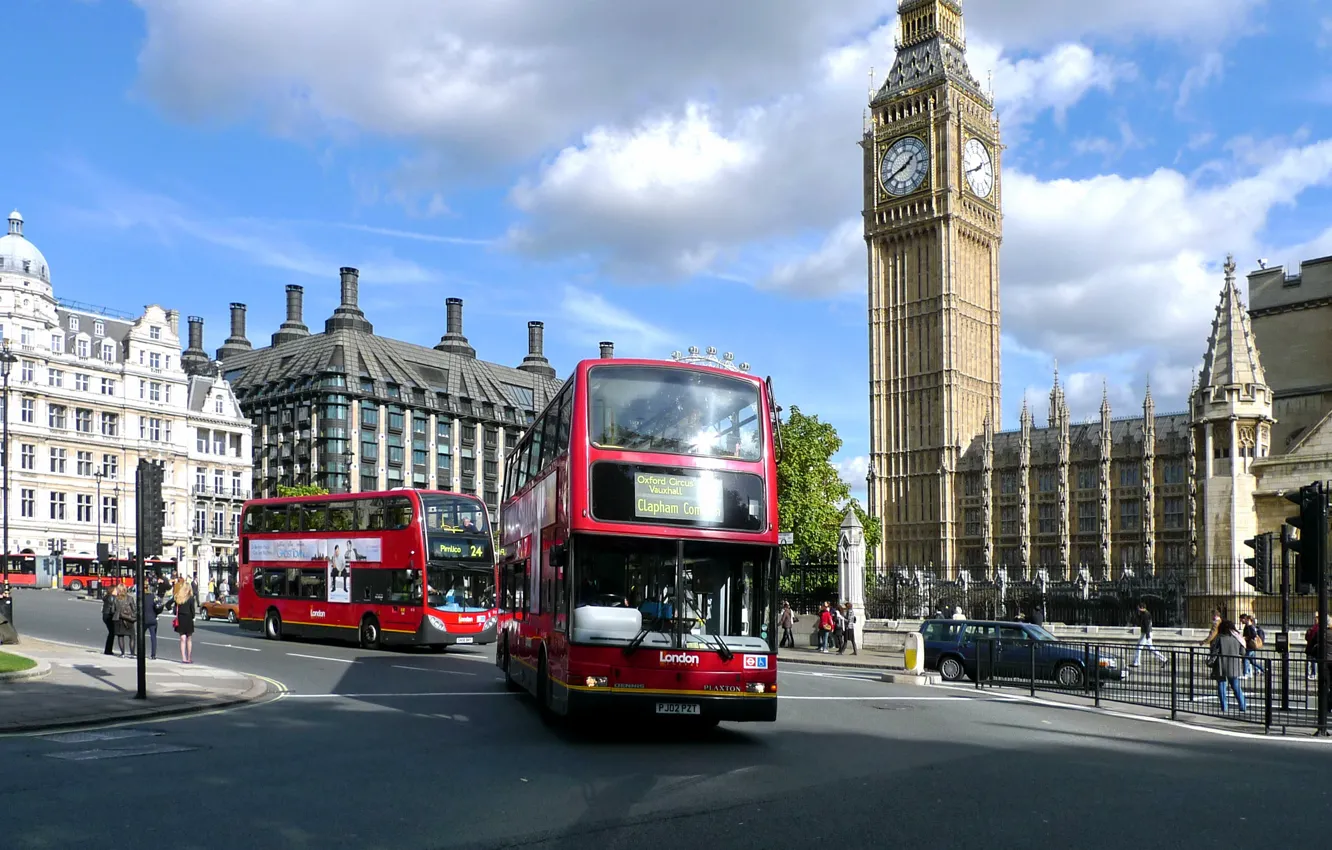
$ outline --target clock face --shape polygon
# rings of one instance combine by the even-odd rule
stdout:
[[[895,141],[881,159],[880,180],[885,190],[890,194],[896,196],[907,195],[920,187],[928,174],[929,158],[928,149],[922,140],[911,135]]]
[[[988,150],[979,139],[972,138],[965,143],[963,153],[963,166],[966,179],[973,193],[982,199],[988,198],[993,189],[994,179],[993,164]]]

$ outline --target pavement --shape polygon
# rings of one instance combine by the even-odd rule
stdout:
[[[155,850],[165,844],[206,847],[432,850],[631,848],[653,845],[767,849],[805,835],[839,848],[893,845],[968,848],[1017,843],[1096,850],[1177,850],[1182,836],[1197,846],[1266,846],[1276,834],[1291,847],[1324,844],[1332,823],[1325,797],[1328,751],[1314,743],[1201,730],[1028,698],[1015,690],[901,687],[879,682],[880,669],[811,663],[817,653],[782,655],[777,723],[731,724],[700,734],[650,721],[599,724],[583,731],[543,722],[529,697],[506,692],[488,647],[435,654],[312,641],[270,641],[223,623],[204,623],[195,634],[199,663],[282,681],[287,691],[246,708],[76,732],[0,738],[1,841],[20,850],[112,844],[119,850]],[[54,593],[20,594],[19,620],[25,635],[79,643],[94,638],[101,626],[93,607]],[[87,801],[139,781],[163,802],[144,818],[90,818]],[[1243,799],[1246,789],[1261,789],[1262,805],[1217,808],[1217,801]],[[1243,788],[1237,787],[1233,765],[1243,765]]]
[[[25,637],[15,646],[6,646],[5,651],[35,660],[38,665],[28,675],[0,680],[0,734],[41,731],[209,711],[257,700],[280,692],[280,688],[259,677],[233,671],[165,659],[149,660],[146,672],[146,700],[137,700],[137,662],[133,657],[107,656],[98,649]],[[167,643],[165,649],[176,650],[175,643]]]

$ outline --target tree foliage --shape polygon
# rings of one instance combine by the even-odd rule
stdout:
[[[310,496],[315,495],[327,495],[331,491],[317,485],[306,485],[290,486],[279,484],[276,489],[278,497]]]
[[[807,415],[793,405],[782,428],[783,453],[778,465],[780,530],[792,532],[794,541],[790,557],[826,561],[836,560],[841,523],[848,507],[854,508],[864,528],[867,546],[879,541],[878,521],[870,519],[856,501],[851,498],[849,487],[840,477],[831,459],[841,448],[842,442],[833,425],[819,421],[817,415]]]

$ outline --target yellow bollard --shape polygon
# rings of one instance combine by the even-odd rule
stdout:
[[[923,637],[918,631],[905,634],[904,653],[904,667],[906,672],[918,674],[923,672],[924,656]]]

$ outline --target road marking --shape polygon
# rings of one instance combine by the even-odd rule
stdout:
[[[296,653],[287,653],[288,656],[302,658],[325,661],[329,661],[348,664],[353,664],[357,663],[357,659],[344,659],[331,657],[307,655]]]
[[[203,645],[234,649],[246,651],[253,651],[258,652],[262,650],[257,648],[237,646],[228,644],[222,644],[206,642],[202,642]]]
[[[438,673],[454,675],[474,676],[478,674],[473,673],[438,669],[417,667],[401,665],[390,665],[396,669],[401,669],[426,672]]]
[[[511,697],[520,695],[516,693],[500,691],[486,691],[482,692],[436,692],[414,693],[367,693],[345,694],[297,694],[289,693],[283,694],[283,699],[358,699],[381,698],[422,697]]]
[[[796,671],[786,670],[779,670],[779,675],[795,675],[846,680],[875,682],[880,680],[878,676],[860,676],[844,675],[829,673]]]
[[[1017,698],[1000,696],[971,698],[967,697],[919,696],[798,696],[779,694],[779,700],[840,701],[902,701],[906,702],[917,701],[921,702],[962,701],[975,701],[982,700],[1015,702]]]

